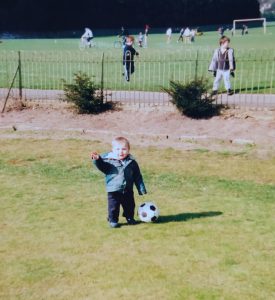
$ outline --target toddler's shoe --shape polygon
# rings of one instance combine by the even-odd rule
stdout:
[[[119,226],[119,224],[115,222],[109,222],[110,229],[111,228],[118,228]]]
[[[127,220],[128,225],[136,225],[137,223],[135,219],[131,218],[125,220]]]

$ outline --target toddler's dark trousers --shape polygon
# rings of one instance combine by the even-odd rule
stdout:
[[[133,219],[134,217],[135,206],[134,195],[133,191],[128,191],[123,193],[121,192],[108,192],[108,218],[109,222],[113,222],[117,223],[119,218],[120,206],[121,205],[123,209],[124,210],[123,215],[126,219]]]

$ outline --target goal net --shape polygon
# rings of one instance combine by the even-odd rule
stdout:
[[[242,31],[244,27],[245,28],[262,28],[262,31],[265,35],[266,31],[266,18],[256,18],[252,19],[238,19],[233,21],[233,26],[232,31],[233,29],[233,34],[236,35],[237,31],[237,30]]]

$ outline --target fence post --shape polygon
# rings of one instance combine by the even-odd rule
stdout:
[[[21,53],[22,52],[18,51],[18,68],[19,84],[19,97],[21,101],[22,99],[22,80],[21,65]]]
[[[199,55],[199,51],[197,48],[196,55],[195,70],[195,80],[197,80],[198,72],[198,61]]]
[[[17,68],[13,78],[11,84],[9,88],[8,93],[4,102],[4,105],[2,109],[1,113],[4,113],[8,99],[12,88],[16,77],[19,70],[19,66],[17,66]]]
[[[100,95],[102,103],[104,100],[104,52],[102,53],[101,68],[101,91]]]

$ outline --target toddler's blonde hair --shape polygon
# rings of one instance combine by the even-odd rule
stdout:
[[[113,139],[112,144],[113,145],[114,143],[125,144],[128,148],[129,150],[130,148],[130,144],[129,140],[124,137],[117,137]]]

